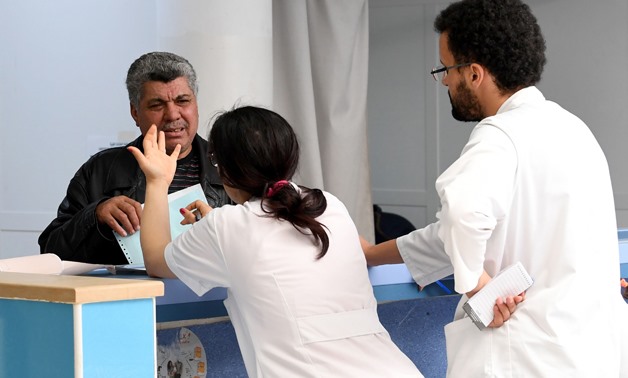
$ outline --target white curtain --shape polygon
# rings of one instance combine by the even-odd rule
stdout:
[[[366,0],[339,1],[335,0],[274,0],[273,5],[273,45],[274,105],[277,111],[284,115],[298,131],[302,148],[300,178],[305,185],[323,188],[340,198],[346,205],[361,234],[372,240],[373,232],[372,201],[368,160],[366,111],[368,68],[368,5]]]
[[[158,25],[160,45],[189,59],[196,68],[200,81],[199,108],[201,119],[200,133],[206,137],[211,117],[216,111],[230,108],[236,103],[266,106],[280,113],[291,123],[298,135],[302,151],[297,181],[306,186],[319,188],[331,192],[343,201],[362,235],[373,241],[373,222],[370,178],[368,162],[366,109],[368,69],[368,4],[366,0],[193,0],[183,1],[161,0],[158,7]]]

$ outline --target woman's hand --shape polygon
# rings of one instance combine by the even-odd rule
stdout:
[[[177,161],[181,148],[178,144],[170,156],[168,155],[165,148],[166,144],[164,132],[162,131],[157,132],[157,127],[153,124],[144,137],[143,142],[143,153],[138,148],[131,146],[127,148],[137,160],[140,167],[144,173],[148,182],[157,182],[162,181],[169,187],[176,171]]]
[[[196,200],[185,207],[180,209],[180,211],[184,218],[180,223],[181,225],[192,224],[198,221],[205,216],[214,209],[206,203],[200,200]]]

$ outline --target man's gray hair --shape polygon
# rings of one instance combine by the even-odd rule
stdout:
[[[196,97],[198,92],[198,88],[196,72],[190,63],[184,58],[175,54],[167,52],[151,52],[141,56],[131,64],[127,74],[126,82],[130,103],[138,108],[141,99],[143,84],[149,81],[157,81],[167,83],[180,77],[185,77],[190,88]]]

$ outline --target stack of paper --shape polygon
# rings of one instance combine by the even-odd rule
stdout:
[[[31,273],[62,275],[77,275],[86,273],[96,269],[104,268],[104,265],[83,263],[70,261],[62,261],[57,255],[50,253],[4,259],[0,259],[0,272]]]

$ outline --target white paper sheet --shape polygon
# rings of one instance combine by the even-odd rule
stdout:
[[[182,233],[192,225],[184,225],[179,224],[183,219],[178,209],[185,207],[196,200],[200,200],[207,203],[205,195],[200,184],[186,188],[168,195],[170,219],[170,227],[172,239]],[[137,267],[143,266],[143,256],[140,241],[140,231],[125,237],[121,236],[114,231],[115,237],[127,258],[128,264]]]

